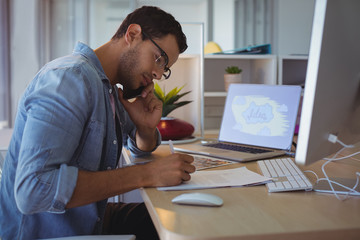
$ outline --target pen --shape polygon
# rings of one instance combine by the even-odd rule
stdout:
[[[173,145],[172,140],[169,140],[169,145],[171,153],[174,154],[175,153]]]

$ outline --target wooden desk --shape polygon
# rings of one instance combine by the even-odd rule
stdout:
[[[148,209],[161,239],[247,239],[328,239],[360,239],[360,197],[352,197],[345,201],[341,201],[331,194],[299,191],[300,192],[268,193],[265,185],[251,187],[208,189],[195,191],[215,194],[224,199],[224,205],[218,208],[176,205],[171,203],[172,198],[187,191],[159,191],[155,188],[141,189],[141,194]],[[347,160],[329,164],[326,172],[331,176],[344,177],[355,176],[355,171],[360,171],[360,156],[355,160]],[[158,157],[169,153],[169,146],[161,146],[151,157]],[[230,167],[246,166],[250,170],[258,172],[256,161],[243,164],[235,164]],[[306,170],[310,169],[321,175],[321,161],[301,169]],[[311,181],[315,183],[315,179],[311,173],[305,173]],[[356,149],[360,149],[360,145]]]

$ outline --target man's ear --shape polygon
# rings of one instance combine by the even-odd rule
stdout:
[[[125,40],[128,45],[132,44],[135,40],[139,39],[142,40],[142,30],[140,25],[136,24],[130,24],[125,34]]]

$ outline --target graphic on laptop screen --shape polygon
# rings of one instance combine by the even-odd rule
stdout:
[[[224,115],[219,138],[221,141],[236,142],[253,145],[281,149],[286,149],[290,148],[294,130],[298,108],[301,89],[299,86],[240,84],[230,86],[225,106]]]
[[[284,136],[289,129],[289,122],[286,118],[288,110],[287,105],[281,104],[276,101],[263,96],[235,96],[231,104],[232,112],[237,123],[232,128],[241,132],[246,133],[253,135],[270,136]]]

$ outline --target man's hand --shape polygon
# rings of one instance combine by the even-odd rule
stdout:
[[[146,181],[147,183],[145,187],[151,187],[172,186],[177,185],[183,182],[183,181],[187,181],[191,179],[190,173],[195,172],[195,167],[191,164],[194,160],[192,156],[184,154],[175,153],[166,157],[159,159],[153,161],[143,166],[146,168],[147,177]]]
[[[136,142],[138,146],[141,150],[148,151],[152,150],[156,144],[156,127],[160,120],[162,113],[162,103],[154,94],[154,84],[152,83],[145,87],[140,96],[131,102],[123,98],[123,91],[119,88],[119,99],[122,104],[128,113],[130,117],[136,126],[137,130]]]
[[[129,114],[132,120],[139,130],[140,129],[147,128],[154,129],[157,125],[161,117],[162,111],[162,103],[153,93],[154,89],[154,85],[155,84],[151,83],[142,91],[141,96],[137,97],[134,101],[130,102],[123,98],[123,91],[119,88],[119,99]]]

